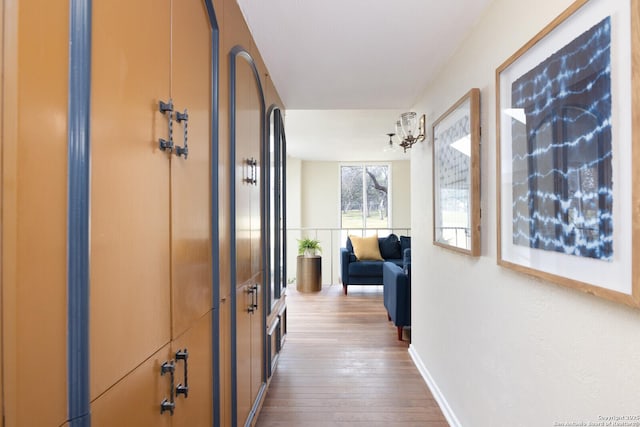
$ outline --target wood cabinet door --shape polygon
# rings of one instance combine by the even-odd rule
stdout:
[[[258,178],[257,186],[251,189],[251,201],[250,205],[251,227],[251,270],[252,276],[259,274],[262,276],[264,250],[263,245],[263,238],[266,234],[263,228],[264,224],[262,222],[263,217],[262,188],[264,184],[264,179]],[[255,151],[257,156],[261,156],[259,147]],[[259,161],[258,168],[263,167]]]
[[[251,324],[252,316],[249,309],[253,302],[251,282],[247,282],[246,284],[236,289],[236,373],[237,405],[237,417],[238,425],[244,425],[247,419],[253,404],[252,393],[252,362],[251,358],[252,354]]]
[[[180,413],[185,426],[196,419],[195,425],[212,424],[211,320],[212,296],[211,259],[211,29],[203,0],[144,0],[131,3],[120,0],[99,0],[94,2],[92,83],[91,326],[91,399],[126,404],[114,398],[103,399],[103,393],[119,381],[138,382],[147,386],[158,386],[154,371],[135,368],[152,354],[175,338],[174,347],[188,344],[197,351],[191,359],[193,388],[200,391],[183,403]],[[159,139],[171,139],[175,147],[173,152],[160,150]],[[159,111],[159,102],[173,102],[171,129],[169,113]],[[146,412],[133,401],[126,412]],[[176,147],[189,147],[188,155],[176,156]]]
[[[265,331],[262,327],[262,278],[263,258],[262,187],[263,186],[261,149],[264,123],[262,117],[263,109],[259,83],[256,79],[252,65],[244,55],[237,55],[235,59],[235,75],[230,77],[235,80],[235,110],[231,112],[235,121],[235,183],[236,201],[235,210],[236,226],[235,230],[236,258],[235,270],[236,274],[236,348],[237,419],[239,424],[244,424],[248,419],[259,389],[256,381],[261,382],[262,375],[263,353],[261,345]]]
[[[262,286],[260,281],[263,276],[256,274],[243,286],[237,288],[236,300],[237,304],[236,311],[236,362],[237,370],[236,374],[237,388],[237,419],[239,423],[244,424],[248,418],[251,410],[255,402],[263,382],[263,374],[264,366],[263,350],[265,330],[263,323],[261,298]]]
[[[244,181],[250,173],[245,162],[249,158],[246,154],[236,153],[244,157],[236,160],[236,176],[235,227],[236,261],[235,265],[236,279],[233,287],[243,286],[251,277],[252,270],[251,263],[251,257],[252,253],[251,248],[251,191],[250,184]]]
[[[93,2],[91,121],[92,142],[91,163],[90,356],[91,387],[90,392],[92,401],[170,341],[171,312],[170,263],[170,154],[159,149],[158,138],[168,139],[168,119],[158,110],[159,101],[168,101],[170,82],[170,0],[98,0]]]
[[[231,422],[232,414],[231,410],[232,406],[231,383],[232,382],[231,373],[231,313],[232,309],[230,296],[226,296],[221,298],[219,309],[220,327],[219,340],[220,338],[220,358],[218,363],[219,369],[221,394],[220,399],[220,426],[230,426]]]
[[[264,363],[265,363],[263,351],[265,343],[266,327],[263,321],[263,310],[265,309],[262,302],[263,291],[262,280],[262,274],[258,274],[253,278],[256,288],[256,293],[255,297],[258,302],[257,306],[252,314],[250,318],[251,326],[251,351],[250,355],[251,365],[251,402],[253,403],[256,399],[264,381],[263,380]]]
[[[69,45],[69,3],[63,0],[35,0],[27,2],[6,1],[2,5],[2,105],[2,209],[2,262],[0,268],[2,276],[2,338],[4,342],[2,358],[3,415],[6,425],[61,425],[67,417],[67,274],[66,261],[67,227],[67,158],[68,136],[67,128]]]
[[[212,308],[211,223],[211,178],[212,174],[211,155],[211,112],[212,53],[210,20],[203,0],[173,0],[172,14],[171,71],[171,97],[174,103],[175,113],[187,113],[188,120],[174,120],[173,136],[176,147],[188,145],[188,156],[171,155],[171,233],[172,337],[177,337]]]
[[[168,410],[161,414],[160,405],[164,399],[171,400],[170,396],[171,378],[169,373],[161,374],[161,367],[163,363],[171,360],[174,356],[171,351],[170,345],[165,345],[142,364],[91,403],[91,421],[93,427],[129,426],[144,427],[172,427],[173,418]],[[177,405],[174,414],[179,413]]]
[[[252,73],[249,79],[245,72],[243,83],[248,86],[243,91],[247,101],[247,108],[241,126],[246,127],[245,136],[242,142],[245,146],[251,158],[255,158],[254,174],[255,182],[249,189],[250,204],[249,208],[251,235],[251,276],[258,274],[262,275],[263,261],[263,237],[265,233],[263,221],[264,204],[262,198],[266,191],[265,186],[263,158],[262,148],[263,142],[263,132],[264,120],[262,116],[261,103],[258,85]],[[241,68],[246,71],[249,67],[244,64]]]
[[[176,396],[176,406],[173,420],[174,426],[211,426],[213,422],[212,399],[212,381],[213,377],[212,366],[212,312],[210,311],[205,315],[194,322],[192,327],[172,342],[172,358],[176,360],[175,382],[176,386],[188,384],[188,391],[186,395],[182,393]],[[177,356],[178,351],[188,355],[186,361]]]
[[[236,57],[236,72],[234,77],[236,82],[235,99],[235,111],[231,112],[235,120],[235,162],[234,166],[235,174],[235,209],[236,281],[235,286],[243,286],[249,280],[254,272],[253,268],[252,231],[255,226],[254,213],[251,206],[255,204],[253,198],[255,197],[258,166],[259,154],[254,148],[256,135],[255,128],[259,128],[259,121],[256,122],[254,111],[256,107],[252,105],[251,93],[255,86],[251,69],[245,59],[241,57]]]

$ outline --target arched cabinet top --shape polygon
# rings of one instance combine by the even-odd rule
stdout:
[[[229,55],[231,60],[230,61],[231,88],[235,90],[236,78],[235,74],[236,70],[236,59],[239,57],[245,60],[251,68],[258,90],[260,101],[260,107],[263,114],[265,110],[265,102],[264,91],[257,66],[251,54],[243,47],[239,45],[235,45],[230,51]],[[231,96],[232,104],[235,100],[235,95],[232,90]]]

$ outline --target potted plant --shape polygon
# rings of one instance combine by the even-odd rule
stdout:
[[[308,238],[298,239],[298,254],[306,257],[310,257],[314,256],[319,252],[323,252],[320,246],[318,240],[306,237]]]

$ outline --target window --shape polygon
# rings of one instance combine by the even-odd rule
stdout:
[[[375,165],[341,165],[341,225],[343,229],[360,228],[364,229],[369,228],[385,229],[389,227],[389,203],[390,199],[389,186],[390,165],[373,164]]]

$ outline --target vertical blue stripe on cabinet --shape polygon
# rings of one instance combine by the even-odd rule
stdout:
[[[205,5],[208,13],[212,34],[211,44],[212,48],[211,57],[212,62],[211,67],[212,71],[211,82],[211,168],[211,217],[212,295],[212,372],[213,376],[212,386],[213,426],[220,427],[221,392],[220,375],[220,318],[219,301],[220,297],[219,244],[219,198],[218,175],[219,153],[219,49],[220,41],[219,28],[212,0],[206,0]]]
[[[236,72],[235,55],[232,49],[229,56],[230,70],[229,112],[230,122],[230,136],[229,159],[230,181],[229,189],[230,193],[230,259],[230,280],[231,284],[230,301],[230,307],[231,319],[230,323],[231,371],[231,421],[232,427],[237,427],[237,377],[236,344],[236,316],[235,312],[236,302],[235,290],[236,282],[236,265],[237,261],[236,252],[236,198],[235,183],[236,121],[236,115],[235,111],[236,103]]]
[[[70,22],[68,125],[68,148],[67,267],[68,301],[68,419],[71,427],[81,427],[90,426],[89,377],[89,177],[90,151],[90,93],[91,71],[91,0],[70,0],[69,18]]]
[[[285,255],[281,261],[282,271],[282,286],[286,288],[287,282],[287,261],[286,257],[287,251],[287,212],[286,205],[287,207],[286,174],[287,167],[286,154],[286,135],[280,109],[278,112],[278,124],[279,124],[281,140],[280,141],[281,145],[279,149],[281,157],[281,170],[282,176],[280,181],[282,186],[280,189],[281,193],[281,201],[280,203],[282,211],[281,237],[282,247],[281,254]]]

